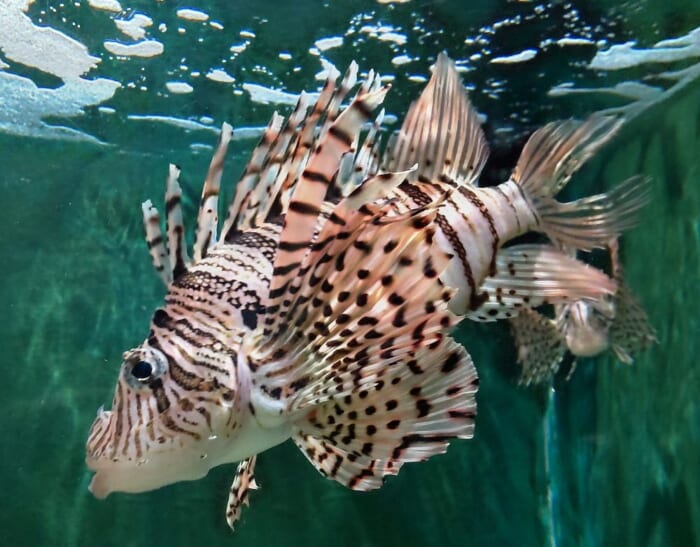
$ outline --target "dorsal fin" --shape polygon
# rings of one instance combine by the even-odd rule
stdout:
[[[205,256],[209,248],[216,243],[218,235],[218,199],[226,152],[232,135],[232,127],[224,122],[220,133],[218,146],[212,158],[203,187],[197,221],[197,226],[193,251],[194,260],[199,260]]]
[[[162,281],[167,285],[172,281],[172,270],[167,250],[165,246],[163,234],[160,222],[160,215],[157,209],[153,206],[151,201],[147,199],[142,205],[143,220],[147,244],[153,265]]]
[[[473,184],[478,177],[488,157],[488,147],[479,122],[478,115],[471,105],[454,64],[444,53],[439,53],[431,78],[418,100],[413,103],[397,136],[386,152],[382,168],[388,171],[405,170],[418,163],[418,170],[413,174],[412,182],[421,179],[435,181],[442,177],[460,184]]]
[[[254,150],[241,178],[236,186],[234,197],[229,207],[222,230],[223,239],[227,240],[238,230],[241,223],[241,215],[252,191],[259,182],[261,169],[272,145],[275,141],[285,119],[275,111],[260,141]]]
[[[353,61],[346,72],[340,85],[334,92],[326,113],[323,127],[320,131],[316,131],[317,125],[324,116],[320,101],[310,116],[308,121],[305,125],[296,146],[286,178],[282,183],[278,198],[281,210],[287,212],[290,201],[302,173],[310,158],[312,151],[316,149],[318,142],[326,138],[327,132],[333,122],[335,122],[340,104],[351,88],[355,85],[357,77],[357,64]]]
[[[169,173],[166,185],[165,204],[169,254],[172,271],[172,278],[176,279],[186,271],[190,261],[188,256],[181,202],[182,191],[179,182],[180,168],[173,164],[169,165]]]
[[[270,290],[270,304],[273,308],[281,306],[281,296],[292,278],[296,277],[297,271],[313,240],[322,206],[332,179],[338,169],[342,156],[346,153],[365,122],[369,120],[373,112],[383,100],[388,88],[383,88],[370,93],[359,92],[349,107],[341,113],[329,129],[326,138],[317,144],[301,176],[286,213],[277,254],[275,260]],[[331,216],[328,221],[332,223],[335,219]]]

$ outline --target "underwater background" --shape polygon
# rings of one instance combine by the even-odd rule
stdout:
[[[2,261],[0,332],[0,546],[380,545],[503,546],[689,546],[700,545],[700,322],[698,318],[700,269],[700,4],[697,0],[509,2],[503,0],[311,1],[1,0],[0,7],[0,254]],[[200,187],[221,122],[231,122],[236,132],[223,182],[229,196],[262,127],[276,108],[286,113],[301,90],[318,90],[330,63],[342,70],[355,58],[364,72],[373,67],[394,84],[386,103],[397,130],[410,101],[420,92],[438,52],[445,50],[457,62],[492,147],[485,182],[505,180],[528,133],[548,121],[611,109],[629,118],[620,135],[574,177],[565,194],[575,198],[605,189],[638,172],[653,177],[653,199],[638,227],[621,239],[627,281],[643,303],[660,341],[627,367],[608,354],[580,361],[571,379],[536,388],[518,388],[514,349],[506,324],[462,324],[455,337],[470,351],[481,377],[475,439],[453,442],[447,454],[406,466],[379,491],[358,494],[320,476],[289,441],[260,455],[256,475],[260,486],[233,535],[224,522],[224,507],[235,466],[216,467],[206,478],[139,495],[116,494],[98,502],[86,490],[91,476],[84,464],[84,443],[96,409],[110,401],[122,351],[143,340],[151,313],[164,295],[143,242],[140,203],[149,197],[161,203],[169,161],[181,165],[187,218],[194,218]]]

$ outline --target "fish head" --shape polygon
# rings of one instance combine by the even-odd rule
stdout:
[[[568,348],[575,356],[586,357],[598,355],[607,349],[609,345],[609,329],[614,316],[614,308],[612,302],[607,299],[592,301],[580,300],[566,306],[564,313],[563,328]]]
[[[246,404],[240,398],[235,352],[222,350],[223,346],[190,348],[188,353],[160,343],[149,338],[143,345],[124,353],[111,410],[99,409],[90,431],[86,446],[86,464],[95,473],[89,489],[97,498],[103,498],[112,492],[142,492],[158,488],[174,482],[201,478],[213,467],[219,464],[241,424],[241,407]]]

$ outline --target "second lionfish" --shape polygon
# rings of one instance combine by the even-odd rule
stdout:
[[[340,107],[357,79],[354,63],[341,80],[331,74],[313,106],[305,94],[287,119],[275,114],[249,161],[223,223],[218,222],[218,200],[223,163],[232,128],[225,124],[204,185],[191,259],[185,243],[177,168],[171,165],[166,192],[166,235],[161,232],[159,215],[149,201],[144,204],[147,239],[154,264],[168,288],[163,306],[155,310],[145,342],[124,353],[111,411],[99,410],[87,442],[87,465],[96,472],[89,488],[99,498],[116,491],[141,492],[182,480],[201,479],[213,466],[240,461],[228,499],[227,520],[232,526],[254,485],[255,455],[290,438],[322,474],[356,490],[376,489],[407,462],[422,461],[445,451],[453,438],[472,438],[476,413],[477,373],[465,348],[454,341],[449,332],[462,317],[484,320],[515,317],[521,309],[582,299],[597,300],[616,291],[614,280],[559,250],[561,246],[584,250],[604,246],[630,226],[648,194],[642,179],[632,179],[606,193],[563,204],[553,199],[579,166],[615,133],[621,122],[608,116],[550,124],[532,134],[510,178],[496,187],[482,188],[476,184],[489,152],[479,124],[452,61],[440,54],[430,81],[379,159],[381,105],[388,88],[371,72],[345,110]],[[553,245],[503,245],[529,230],[547,234]],[[366,123],[371,125],[363,140],[360,136]]]

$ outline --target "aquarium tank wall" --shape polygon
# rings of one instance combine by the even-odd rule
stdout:
[[[700,392],[698,299],[700,220],[700,4],[695,0],[590,1],[388,0],[269,2],[211,0],[3,0],[0,4],[0,240],[2,263],[0,337],[3,392],[0,398],[0,546],[276,545],[394,546],[691,546],[700,543]],[[461,322],[454,336],[470,352],[480,377],[475,437],[452,442],[447,453],[420,464],[408,464],[376,492],[355,492],[322,477],[289,440],[258,456],[255,490],[232,533],[223,518],[235,465],[218,466],[204,478],[140,494],[115,494],[98,501],[87,491],[92,475],[85,464],[85,441],[97,407],[109,407],[124,349],[140,343],[165,290],[152,269],[143,234],[140,204],[148,198],[161,203],[170,162],[180,166],[184,214],[190,227],[195,223],[202,181],[224,121],[235,128],[221,186],[226,202],[274,110],[288,116],[302,91],[317,94],[329,72],[357,61],[361,75],[373,68],[391,88],[385,103],[384,131],[394,132],[430,77],[430,68],[443,50],[452,58],[481,120],[491,152],[480,183],[489,186],[507,179],[529,134],[548,122],[605,112],[626,119],[618,134],[576,173],[562,195],[568,200],[604,191],[635,174],[651,177],[651,198],[636,227],[619,240],[626,282],[647,313],[659,341],[624,365],[612,352],[565,362],[556,376],[539,385],[520,386],[518,357],[508,323]]]

